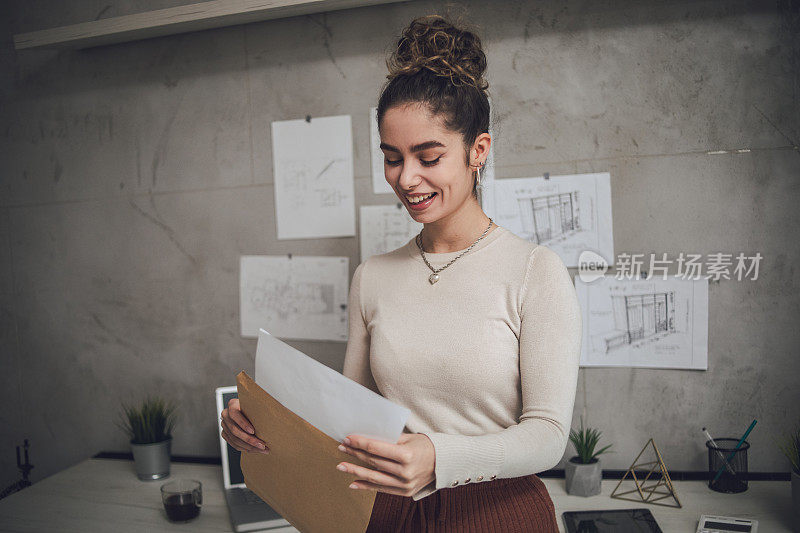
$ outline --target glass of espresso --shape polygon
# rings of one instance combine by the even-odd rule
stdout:
[[[202,483],[196,480],[179,479],[163,484],[161,487],[162,500],[168,519],[173,522],[185,522],[198,516],[202,502]]]

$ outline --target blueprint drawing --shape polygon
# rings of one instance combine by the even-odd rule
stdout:
[[[423,224],[415,221],[408,213],[404,205],[397,202],[397,204],[373,206],[360,206],[360,259],[362,263],[371,256],[386,253],[405,245],[423,229]]]
[[[283,339],[301,339],[346,341],[348,336],[347,316],[349,261],[346,257],[296,256],[240,256],[240,306],[241,336],[257,338],[259,327],[268,330],[276,337]]]
[[[707,370],[708,349],[708,283],[707,279],[693,280],[675,276],[664,279],[617,279],[610,275],[588,282],[575,278],[576,290],[581,307],[583,322],[583,335],[581,366],[677,368]]]
[[[560,256],[567,267],[577,267],[580,253],[588,249],[601,255],[611,267],[614,263],[614,259],[610,183],[610,173],[553,176],[549,177],[496,179],[491,182],[489,191],[484,192],[483,210],[498,224],[505,227],[520,237],[531,242],[548,246]]]
[[[272,122],[272,131],[277,239],[298,239],[355,236],[355,212],[351,121],[349,115],[337,116]]]

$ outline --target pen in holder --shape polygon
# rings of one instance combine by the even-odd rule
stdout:
[[[720,450],[716,448],[716,443],[709,433],[705,427],[701,428],[707,438],[709,443],[714,447],[715,447],[717,456],[722,462],[725,468],[733,475],[735,475],[735,472],[724,456]]]

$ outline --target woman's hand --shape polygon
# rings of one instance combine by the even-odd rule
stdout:
[[[404,496],[411,496],[426,486],[435,479],[435,449],[430,439],[425,434],[411,434],[403,433],[396,445],[357,435],[349,435],[339,449],[360,459],[376,470],[345,462],[336,467],[346,472],[354,474],[359,478],[349,487],[359,489],[364,488]]]
[[[242,412],[237,398],[232,398],[229,402],[227,408],[222,411],[221,416],[222,437],[234,448],[242,452],[270,453],[264,442],[254,436],[254,429],[252,425]]]

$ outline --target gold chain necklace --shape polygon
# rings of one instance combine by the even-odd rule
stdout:
[[[431,266],[426,257],[421,245],[421,230],[420,232],[415,240],[423,259],[426,265],[434,272],[428,277],[430,284],[434,284],[440,279],[439,272],[440,272],[452,264],[459,258],[465,254],[477,244],[488,232],[492,225],[492,220],[490,217],[489,221],[489,225],[480,237],[476,241],[460,254],[445,265],[437,269]]]

